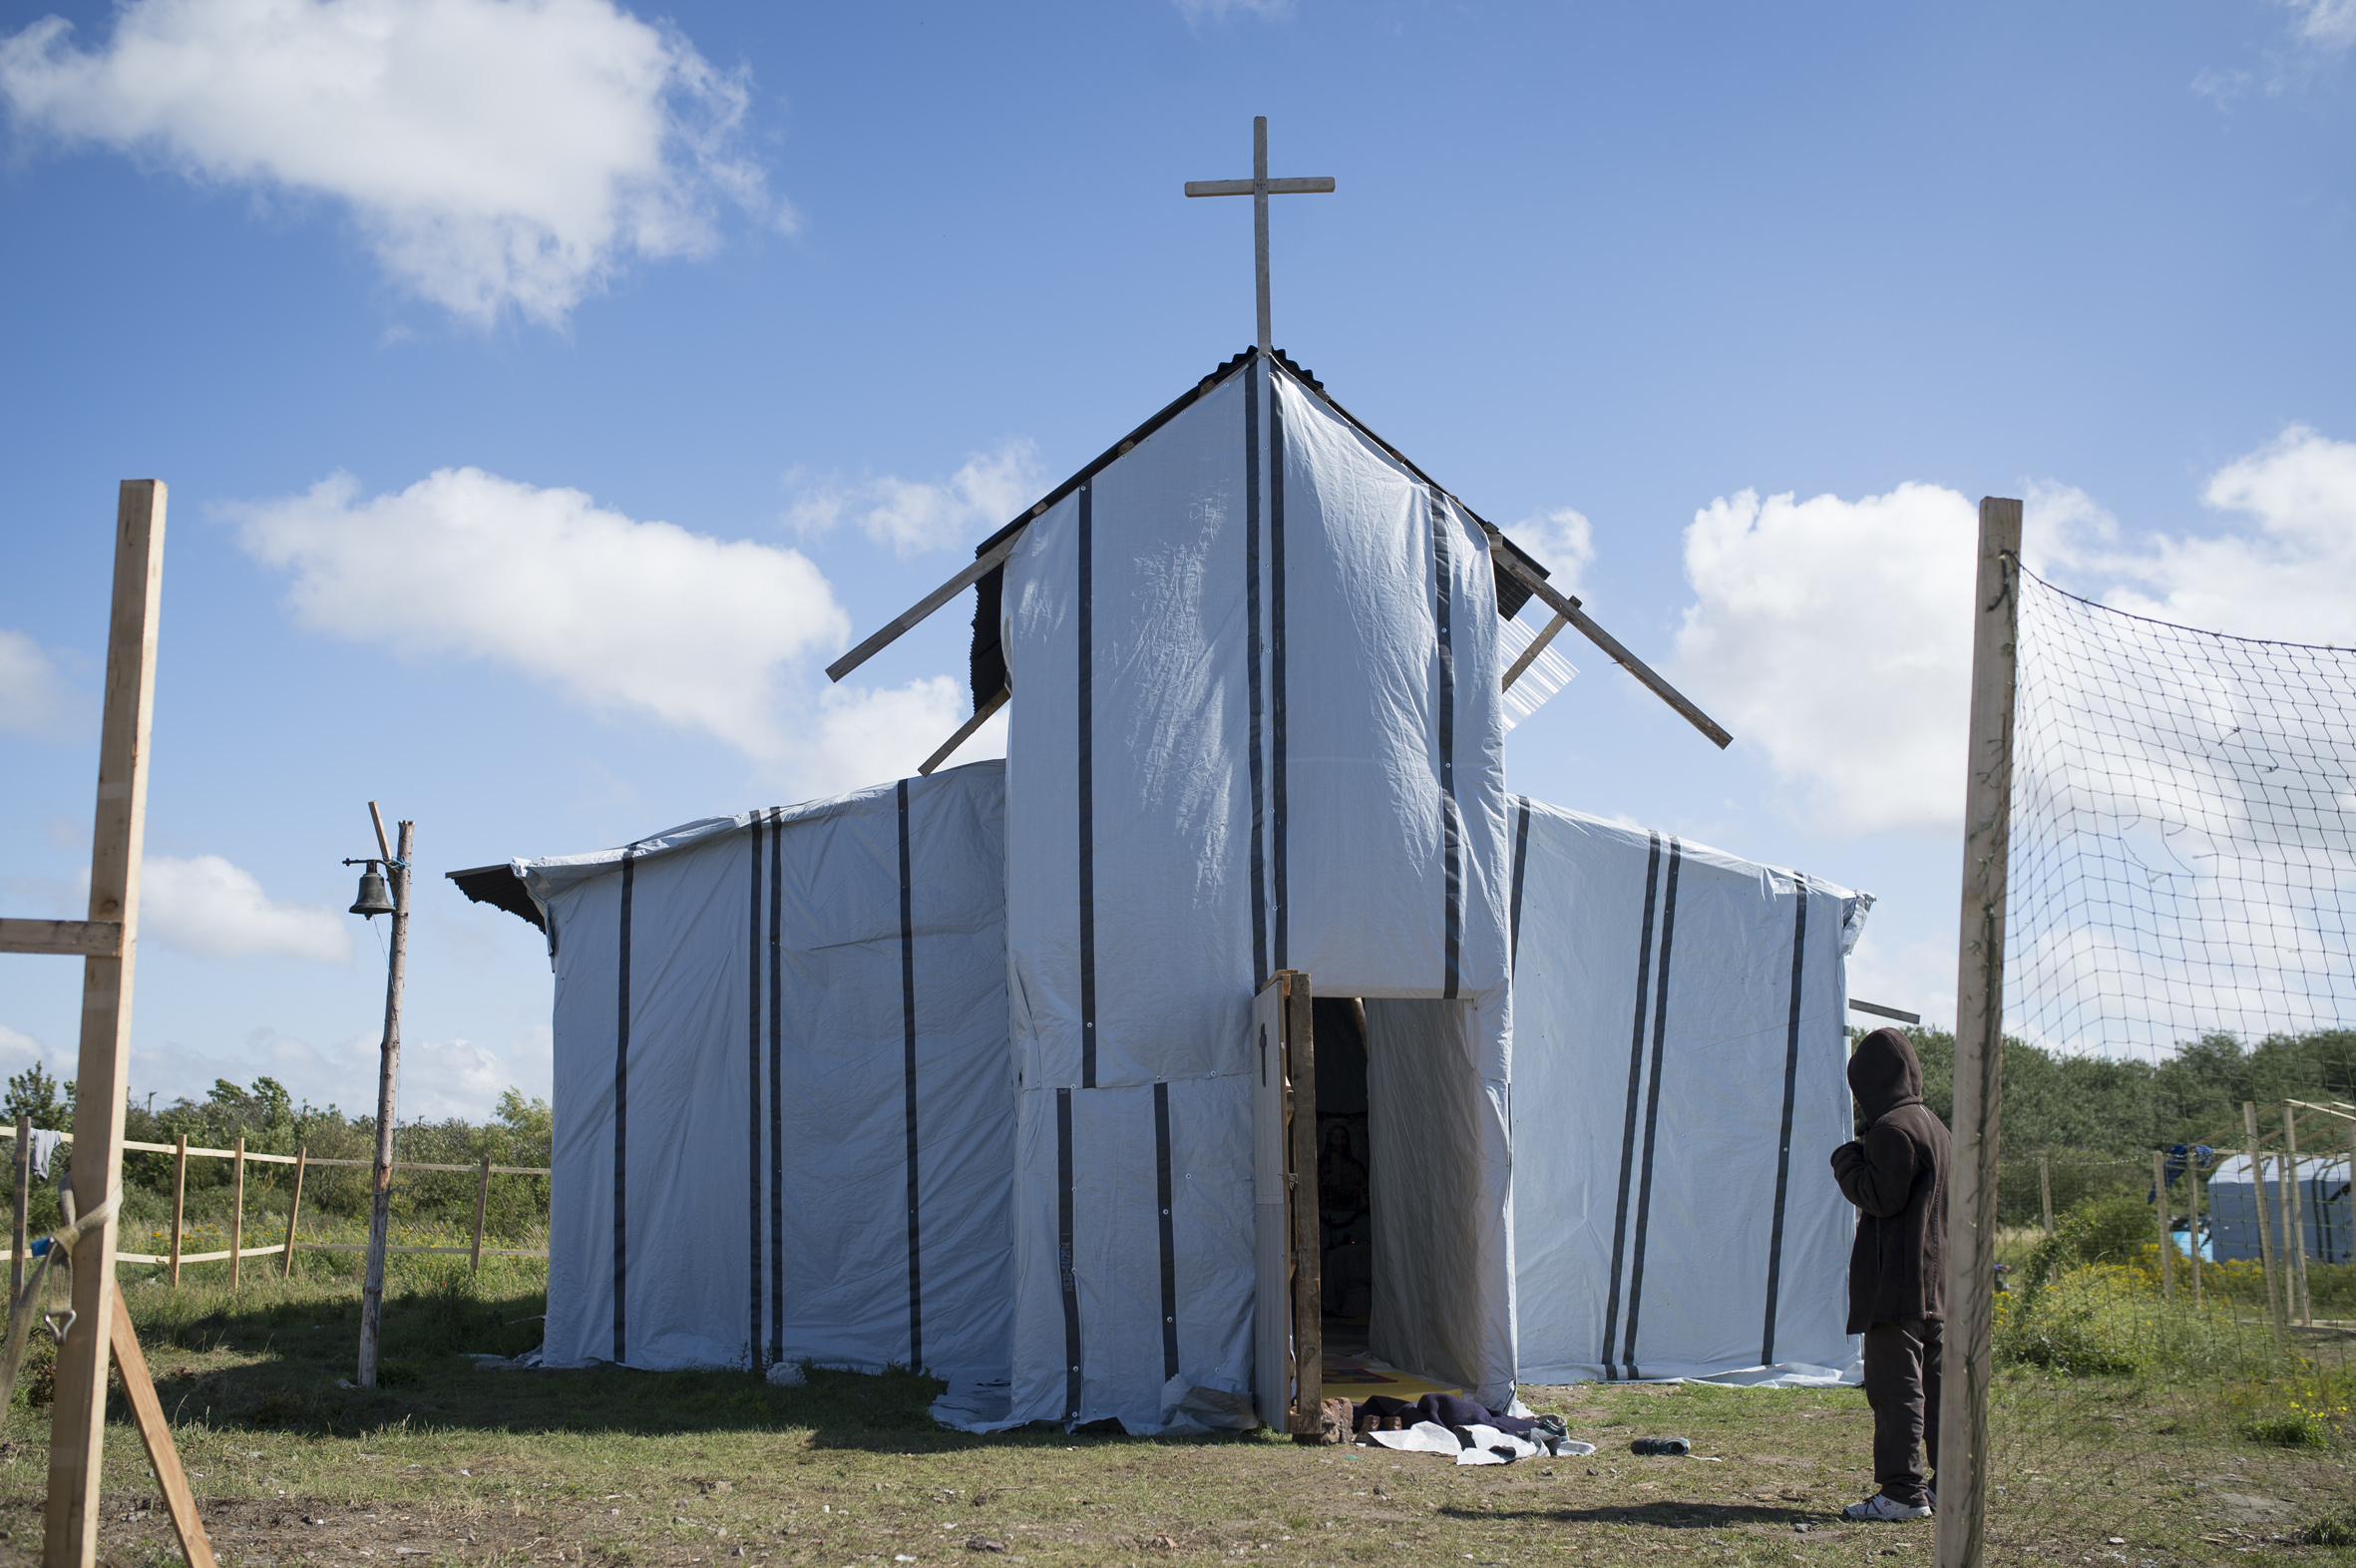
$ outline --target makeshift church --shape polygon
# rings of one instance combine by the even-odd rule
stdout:
[[[980,547],[974,565],[838,663],[836,678],[926,614],[975,589],[974,720],[1008,705],[1005,760],[927,772],[834,800],[700,821],[595,855],[527,859],[454,876],[546,929],[555,970],[555,1166],[547,1361],[658,1368],[806,1363],[927,1368],[955,1384],[943,1413],[965,1426],[1115,1420],[1132,1432],[1192,1429],[1209,1397],[1246,1398],[1269,1425],[1314,1429],[1329,1327],[1382,1366],[1508,1408],[1518,1381],[1676,1376],[1826,1381],[1856,1375],[1840,1308],[1851,1216],[1823,1162],[1848,1132],[1845,961],[1872,901],[1826,882],[1508,794],[1506,730],[1571,672],[1544,640],[1573,624],[1723,743],[1724,734],[1546,582],[1545,570],[1276,353],[1259,347],[1229,361]],[[1515,617],[1531,600],[1553,613],[1539,633]]]

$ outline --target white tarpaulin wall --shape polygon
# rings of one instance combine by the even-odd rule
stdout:
[[[2310,1260],[2332,1263],[2356,1262],[2356,1205],[2351,1202],[2349,1157],[2303,1155],[2298,1159],[2296,1188],[2301,1211],[2297,1221]],[[2248,1156],[2237,1154],[2219,1162],[2205,1181],[2212,1254],[2216,1261],[2247,1261],[2261,1258],[2261,1241],[2254,1212],[2256,1197]],[[2278,1256],[2288,1252],[2282,1218],[2284,1162],[2279,1154],[2268,1154],[2263,1172],[2267,1220]]]
[[[1017,1089],[1012,1420],[1116,1418],[1140,1433],[1166,1425],[1165,1386],[1249,1388],[1254,1236],[1247,1019],[1258,982],[1277,968],[1307,971],[1320,994],[1455,1000],[1462,1022],[1421,1042],[1450,1091],[1429,1103],[1425,1142],[1447,1162],[1462,1244],[1397,1333],[1408,1364],[1501,1403],[1513,1376],[1506,1080],[1506,841],[1497,599],[1484,531],[1285,371],[1253,359],[1031,521],[1005,567],[1000,633],[1013,694],[1008,745],[1006,930]]]
[[[1520,1373],[1524,1382],[1683,1376],[1755,1381],[1857,1377],[1857,1343],[1845,1336],[1847,1262],[1855,1219],[1826,1166],[1830,1151],[1853,1134],[1846,1075],[1846,962],[1871,898],[1685,842],[1523,799],[1515,802],[1514,1199]]]
[[[547,918],[556,968],[553,1197],[547,1359],[553,1366],[596,1359],[652,1370],[799,1360],[1003,1374],[1009,1319],[1008,1172],[1012,1162],[1012,1094],[1006,1049],[1002,763],[984,762],[813,804],[697,822],[613,852],[514,863]]]

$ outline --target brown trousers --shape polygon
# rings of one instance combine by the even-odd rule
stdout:
[[[1870,1323],[1863,1337],[1863,1388],[1874,1416],[1873,1458],[1876,1483],[1894,1501],[1914,1507],[1927,1502],[1926,1469],[1936,1469],[1941,1386],[1942,1323],[1935,1320]],[[1927,1467],[1918,1467],[1918,1447],[1928,1459]]]

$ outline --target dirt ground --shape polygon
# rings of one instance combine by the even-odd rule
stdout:
[[[806,1388],[774,1388],[746,1374],[479,1370],[449,1345],[513,1354],[538,1338],[516,1301],[412,1300],[387,1325],[393,1387],[339,1388],[351,1347],[345,1303],[294,1284],[275,1296],[205,1311],[202,1298],[134,1304],[205,1520],[224,1563],[848,1564],[1003,1560],[1045,1565],[1174,1560],[1615,1563],[1674,1553],[1730,1563],[1930,1563],[1930,1524],[1850,1525],[1838,1510],[1869,1491],[1869,1415],[1856,1391],[1589,1385],[1524,1391],[1535,1407],[1563,1411],[1595,1456],[1480,1468],[1370,1448],[1303,1447],[1267,1436],[1161,1440],[1039,1429],[982,1439],[939,1429],[924,1414],[936,1383],[908,1374],[816,1373]],[[2147,1400],[2103,1419],[2084,1450],[2049,1449],[2017,1465],[1991,1521],[1991,1562],[2356,1562],[2356,1551],[2297,1543],[2306,1522],[2356,1500],[2346,1449],[2299,1452],[2201,1434]],[[131,1427],[111,1426],[101,1549],[110,1563],[168,1562],[178,1556]],[[0,1565],[37,1557],[48,1411],[17,1407],[0,1428]],[[1635,1457],[1628,1440],[1657,1432],[1691,1437],[1695,1458]],[[2007,1398],[2051,1397],[2026,1383]]]

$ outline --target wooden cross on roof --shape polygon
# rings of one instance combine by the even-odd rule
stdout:
[[[1254,117],[1254,172],[1251,180],[1186,182],[1186,196],[1251,196],[1254,199],[1258,345],[1263,354],[1272,348],[1271,327],[1268,197],[1273,195],[1296,194],[1330,194],[1336,191],[1336,181],[1329,177],[1270,179],[1268,174],[1266,117]]]

